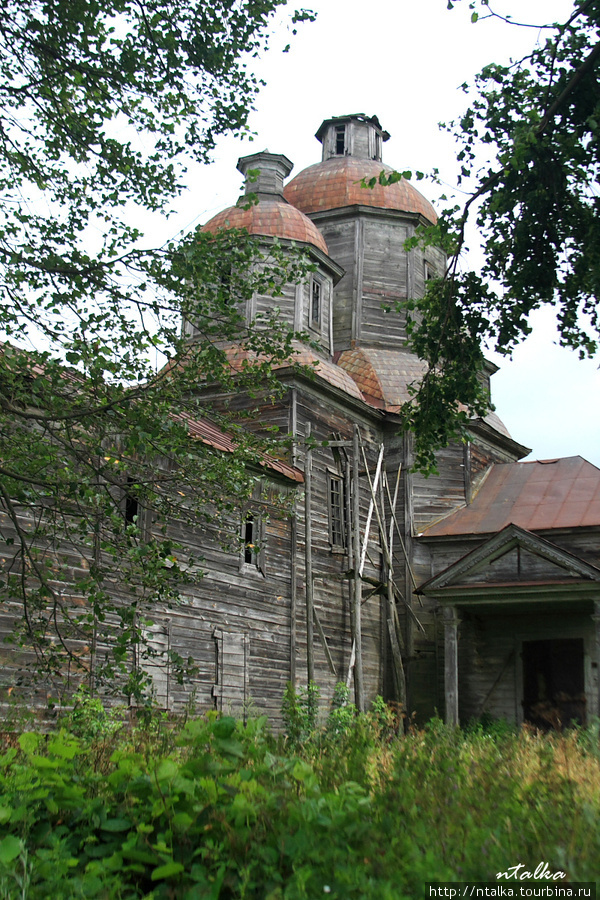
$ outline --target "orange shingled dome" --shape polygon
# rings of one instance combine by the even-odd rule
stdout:
[[[250,234],[274,237],[310,244],[316,247],[324,253],[328,255],[328,248],[322,235],[315,225],[299,210],[290,204],[279,198],[262,198],[258,204],[246,209],[236,206],[228,208],[219,213],[203,226],[202,231],[213,233],[223,229],[232,228],[246,229]]]
[[[307,168],[302,171],[284,187],[284,196],[289,202],[306,214],[358,205],[421,214],[428,222],[435,223],[437,218],[434,208],[424,196],[405,179],[386,187],[377,184],[373,189],[361,187],[361,179],[378,178],[381,171],[392,173],[393,168],[375,160],[346,156],[336,156]]]

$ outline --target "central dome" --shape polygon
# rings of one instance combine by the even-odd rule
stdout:
[[[430,223],[436,223],[437,217],[434,208],[425,197],[404,178],[388,187],[377,183],[373,189],[361,187],[361,181],[379,177],[381,170],[391,174],[395,169],[379,161],[349,156],[334,156],[303,170],[284,187],[284,198],[307,215],[345,207],[358,205],[421,215]]]

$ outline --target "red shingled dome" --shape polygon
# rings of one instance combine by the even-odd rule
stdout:
[[[265,198],[247,209],[235,206],[226,209],[219,213],[203,226],[202,231],[213,233],[223,229],[234,228],[245,229],[252,235],[276,237],[311,244],[327,255],[328,250],[325,240],[315,225],[297,208],[279,198]]]
[[[307,168],[302,171],[284,187],[284,196],[289,202],[306,214],[356,205],[360,205],[420,214],[429,222],[436,223],[437,217],[434,208],[424,196],[405,179],[387,187],[377,184],[372,190],[361,186],[361,179],[377,178],[382,170],[391,173],[393,168],[375,160],[346,156],[336,156]]]

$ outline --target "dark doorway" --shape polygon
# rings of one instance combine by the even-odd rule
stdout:
[[[585,725],[584,658],[583,639],[556,639],[523,642],[522,649],[523,673],[523,702],[524,720],[544,730],[578,724]]]

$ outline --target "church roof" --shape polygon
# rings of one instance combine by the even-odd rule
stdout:
[[[409,386],[416,385],[426,372],[427,364],[408,349],[389,349],[366,347],[357,347],[340,352],[336,363],[352,377],[360,389],[367,403],[378,408],[394,413],[399,412],[402,406],[411,400],[412,396]],[[495,412],[489,411],[483,421],[500,434],[510,438],[507,428]]]
[[[349,373],[360,389],[369,404],[390,412],[397,412],[404,403],[410,400],[409,385],[419,381],[426,371],[426,364],[408,350],[394,350],[374,348],[357,347],[341,352],[337,360],[337,365]]]
[[[179,419],[186,425],[191,436],[216,450],[227,453],[233,453],[237,445],[232,435],[224,431],[214,423],[205,418],[192,417],[186,413],[180,413],[173,418]],[[303,483],[304,479],[303,473],[296,467],[289,464],[262,451],[259,456],[261,466],[279,474],[296,483]]]
[[[529,531],[592,526],[600,526],[600,469],[579,456],[566,458],[492,465],[472,504],[456,511],[424,532],[426,537],[495,533],[512,523]]]
[[[361,187],[361,179],[378,178],[381,171],[392,173],[394,169],[380,161],[349,156],[335,156],[303,170],[284,187],[284,195],[287,200],[304,213],[309,214],[356,205],[420,214],[429,222],[435,223],[437,218],[434,208],[424,196],[408,181],[404,179],[386,187],[377,183],[373,189]]]
[[[273,237],[309,244],[328,254],[328,248],[322,234],[309,218],[298,209],[280,197],[262,197],[257,204],[250,205],[247,209],[242,206],[232,206],[220,212],[202,227],[202,231],[212,233],[231,228],[246,229],[251,235]]]
[[[293,366],[301,366],[310,367],[316,375],[334,387],[357,399],[364,399],[358,386],[350,375],[332,362],[317,355],[308,347],[293,340],[293,353],[290,359],[273,364],[273,369],[279,370]],[[234,370],[240,370],[249,362],[262,360],[260,356],[236,344],[225,349],[229,363]]]

